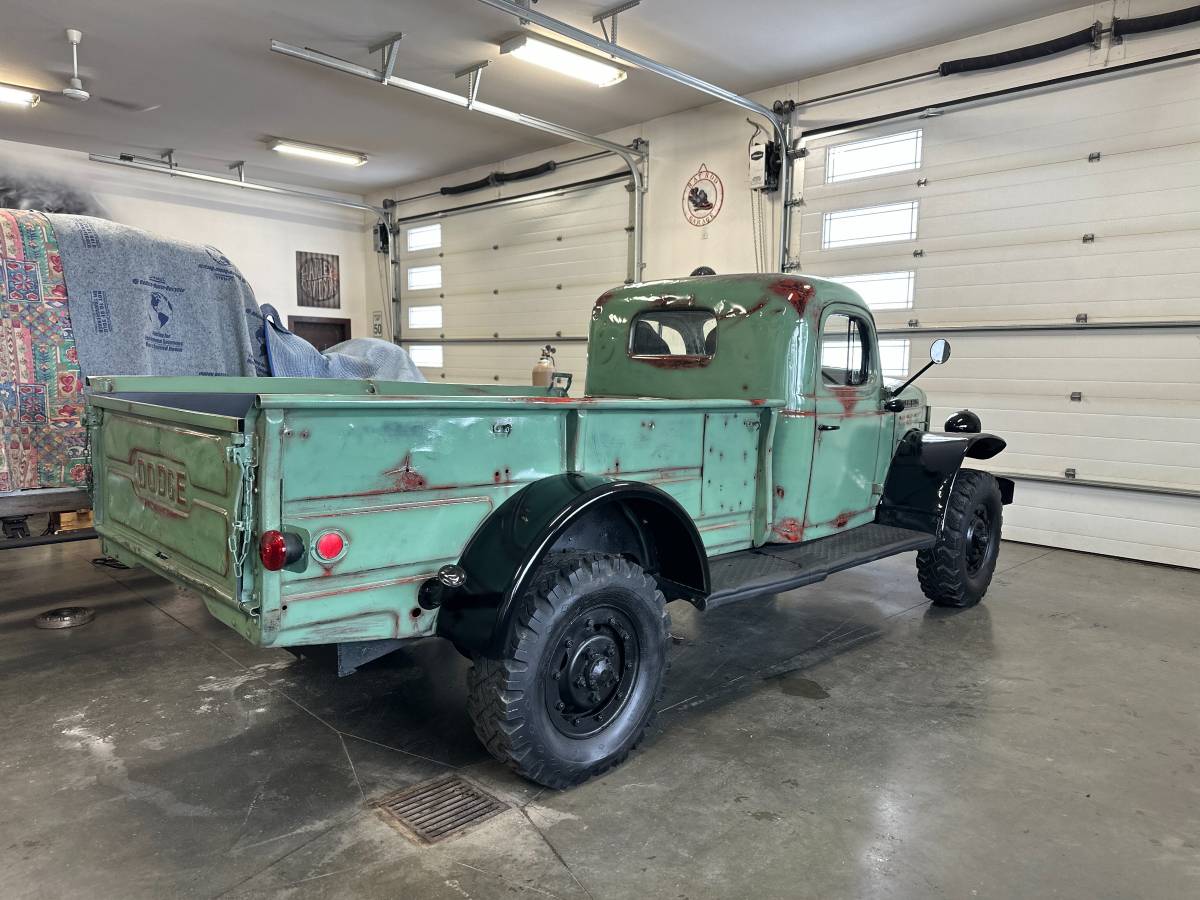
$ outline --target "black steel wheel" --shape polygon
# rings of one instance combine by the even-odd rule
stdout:
[[[1003,509],[999,486],[993,476],[985,472],[963,469],[955,478],[946,506],[943,522],[933,547],[919,552],[917,558],[918,575],[923,592],[935,605],[962,608],[973,606],[983,598],[992,579],[999,550]]]
[[[664,599],[653,579],[637,565],[619,557],[582,553],[553,553],[542,566],[517,611],[501,659],[477,657],[469,676],[469,707],[477,735],[492,754],[526,778],[557,789],[572,787],[621,763],[635,747],[652,723],[665,679],[668,623]]]

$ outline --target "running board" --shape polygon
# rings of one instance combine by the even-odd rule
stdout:
[[[774,544],[715,557],[710,560],[711,594],[697,605],[702,609],[709,609],[738,600],[779,593],[822,581],[833,573],[908,551],[930,547],[936,542],[933,535],[913,530],[872,523],[802,544]]]

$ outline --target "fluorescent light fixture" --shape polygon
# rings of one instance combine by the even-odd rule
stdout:
[[[627,74],[622,68],[591,55],[542,37],[528,34],[519,34],[503,42],[500,46],[501,53],[509,53],[523,60],[580,80],[602,87],[613,85],[625,79]]]
[[[4,85],[0,85],[0,103],[11,105],[24,106],[30,108],[36,107],[39,103],[41,98],[39,94],[25,89]]]
[[[272,139],[268,144],[269,149],[287,155],[344,165],[357,166],[364,165],[368,160],[367,155],[362,153],[279,139]]]

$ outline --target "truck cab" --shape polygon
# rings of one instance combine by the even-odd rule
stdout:
[[[873,521],[897,442],[912,428],[927,430],[929,413],[923,391],[913,386],[896,395],[899,382],[885,378],[873,316],[857,294],[838,283],[807,277],[749,275],[679,279],[631,286],[603,294],[593,307],[587,375],[588,396],[611,397],[650,396],[678,400],[733,398],[775,406],[760,502],[768,511],[765,527],[754,534],[753,543],[800,543]]]

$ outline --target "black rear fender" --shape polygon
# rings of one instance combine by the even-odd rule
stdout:
[[[671,496],[651,485],[584,474],[569,473],[535,481],[508,499],[483,523],[467,544],[459,564],[467,576],[462,588],[440,590],[439,634],[454,641],[462,651],[492,655],[497,653],[514,613],[514,603],[526,590],[547,553],[562,550],[587,551],[629,557],[654,577],[667,599],[700,599],[710,592],[707,556],[693,520]]]
[[[1005,449],[1006,441],[998,436],[986,433],[923,432],[914,428],[906,433],[897,446],[884,486],[876,517],[878,523],[917,530],[932,534],[937,533],[941,523],[946,499],[965,458],[991,459]],[[1012,503],[1014,489],[1013,481],[1006,478],[997,478],[1003,503]]]

